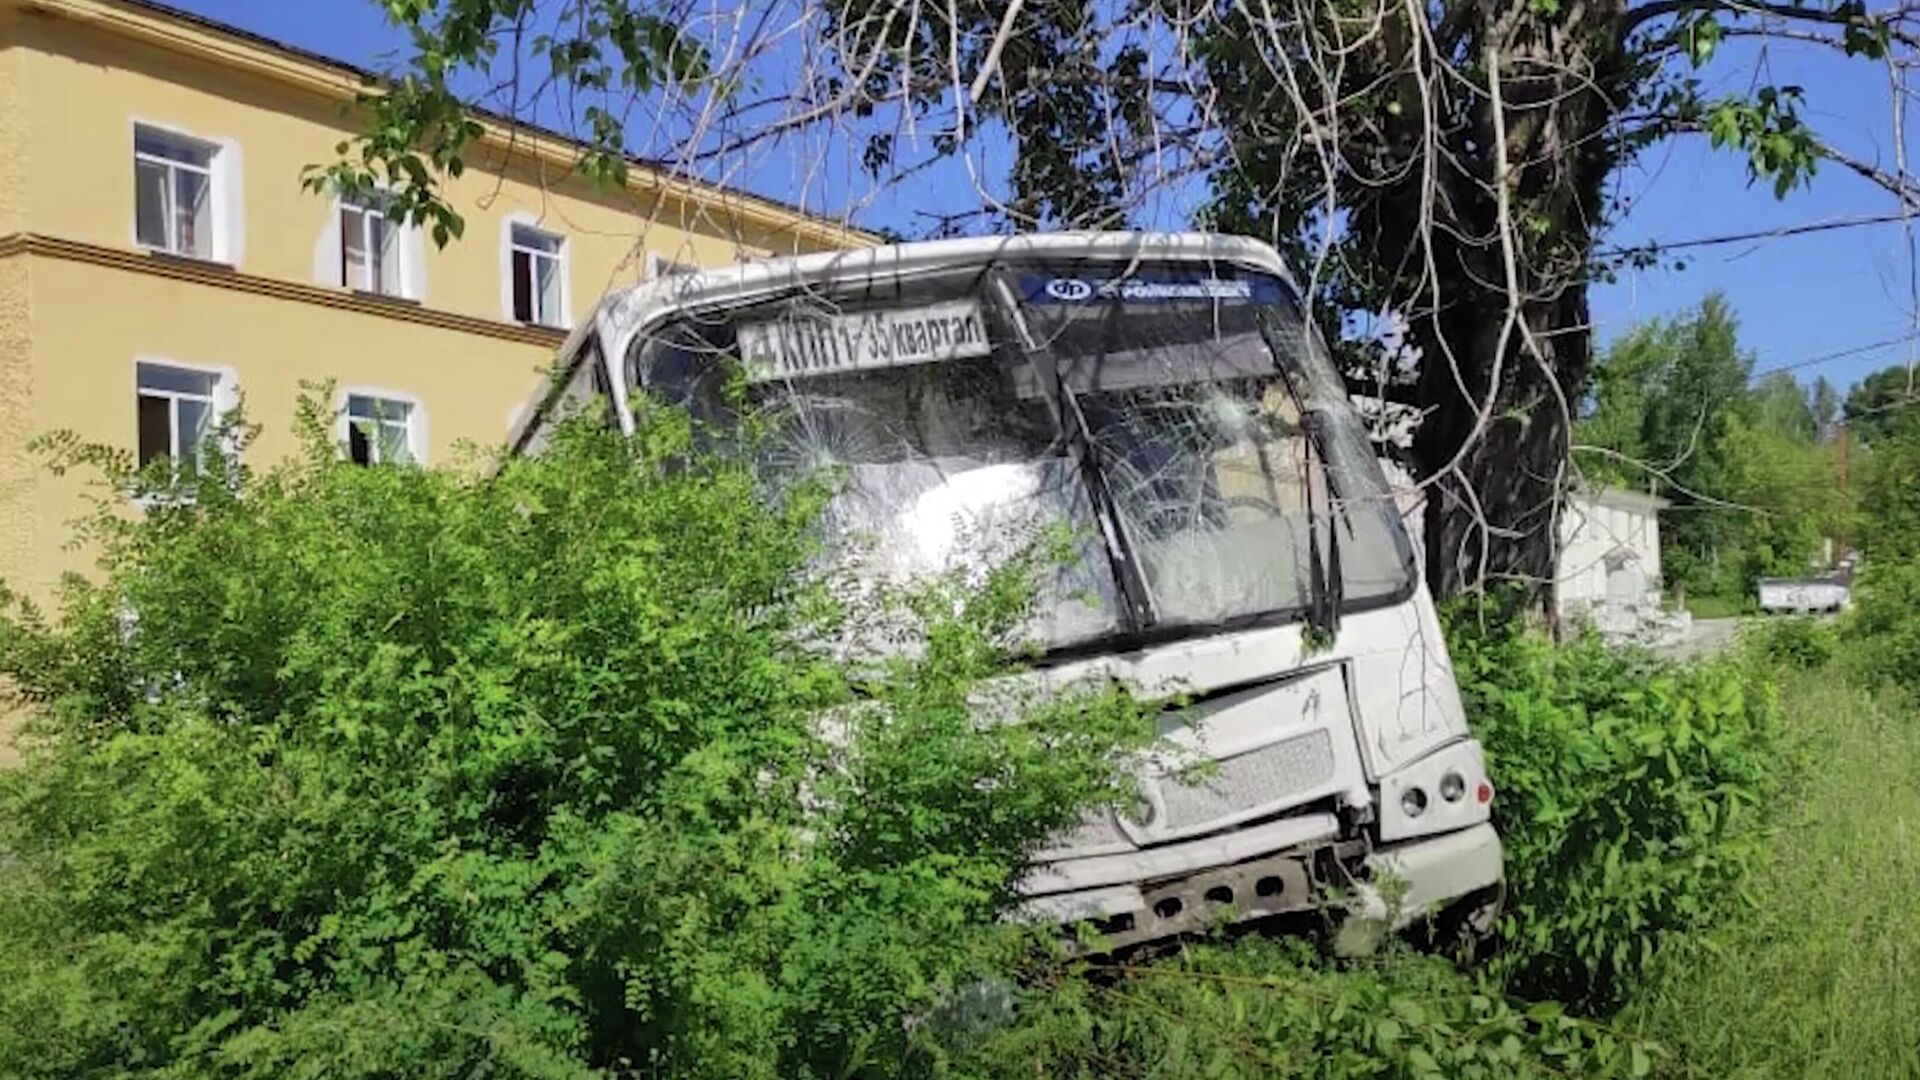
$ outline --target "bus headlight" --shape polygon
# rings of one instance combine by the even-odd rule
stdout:
[[[1418,818],[1426,811],[1428,799],[1424,789],[1415,786],[1406,788],[1401,797],[1401,807],[1404,814],[1409,818]]]

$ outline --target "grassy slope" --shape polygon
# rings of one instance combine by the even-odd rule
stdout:
[[[1851,688],[1834,672],[1788,679],[1785,706],[1807,764],[1777,838],[1774,867],[1752,885],[1756,908],[1711,936],[1699,953],[1679,962],[1623,1018],[1625,1026],[1639,1026],[1674,1050],[1688,1075],[1722,1077],[1920,1077],[1920,720],[1913,708]]]
[[[1734,617],[1749,614],[1752,610],[1752,602],[1745,598],[1730,598],[1714,596],[1689,596],[1686,601],[1686,607],[1696,619],[1713,619]]]

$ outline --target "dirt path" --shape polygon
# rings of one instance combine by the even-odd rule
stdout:
[[[1680,641],[1661,647],[1658,651],[1663,655],[1682,660],[1692,659],[1718,652],[1730,647],[1736,640],[1739,628],[1749,620],[1742,617],[1694,620],[1687,633]]]

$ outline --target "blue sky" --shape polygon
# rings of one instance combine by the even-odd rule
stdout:
[[[1724,292],[1741,319],[1743,343],[1755,353],[1759,370],[1792,366],[1804,382],[1821,373],[1842,387],[1887,364],[1911,362],[1909,339],[1829,360],[1819,358],[1875,343],[1911,337],[1908,261],[1900,227],[1881,225],[1689,251],[1684,270],[1662,268],[1625,273],[1617,284],[1598,287],[1592,299],[1596,329],[1604,342],[1636,320],[1680,313],[1714,290]],[[1633,204],[1609,240],[1620,245],[1762,231],[1814,221],[1890,212],[1893,202],[1868,183],[1831,165],[1821,168],[1811,186],[1776,202],[1767,184],[1748,186],[1743,158],[1710,150],[1704,137],[1688,137],[1658,147],[1616,179]],[[1738,90],[1763,64],[1776,81],[1807,87],[1807,114],[1818,130],[1852,153],[1891,165],[1892,134],[1887,77],[1882,67],[1788,44],[1735,41],[1704,72],[1711,89]],[[171,0],[188,10],[354,63],[373,66],[402,45],[373,0]],[[950,172],[916,185],[909,194],[916,199],[968,204],[963,178]],[[903,214],[904,197],[888,196],[861,214],[864,224],[914,227]],[[768,164],[756,171],[756,184],[765,194],[786,198],[778,167]],[[1919,163],[1920,142],[1909,140]]]

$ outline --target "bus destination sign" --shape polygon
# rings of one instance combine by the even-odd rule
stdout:
[[[871,311],[842,315],[797,315],[778,320],[743,324],[738,329],[739,350],[749,378],[760,381],[849,372],[990,355],[991,347],[979,302],[970,298],[909,308]]]

